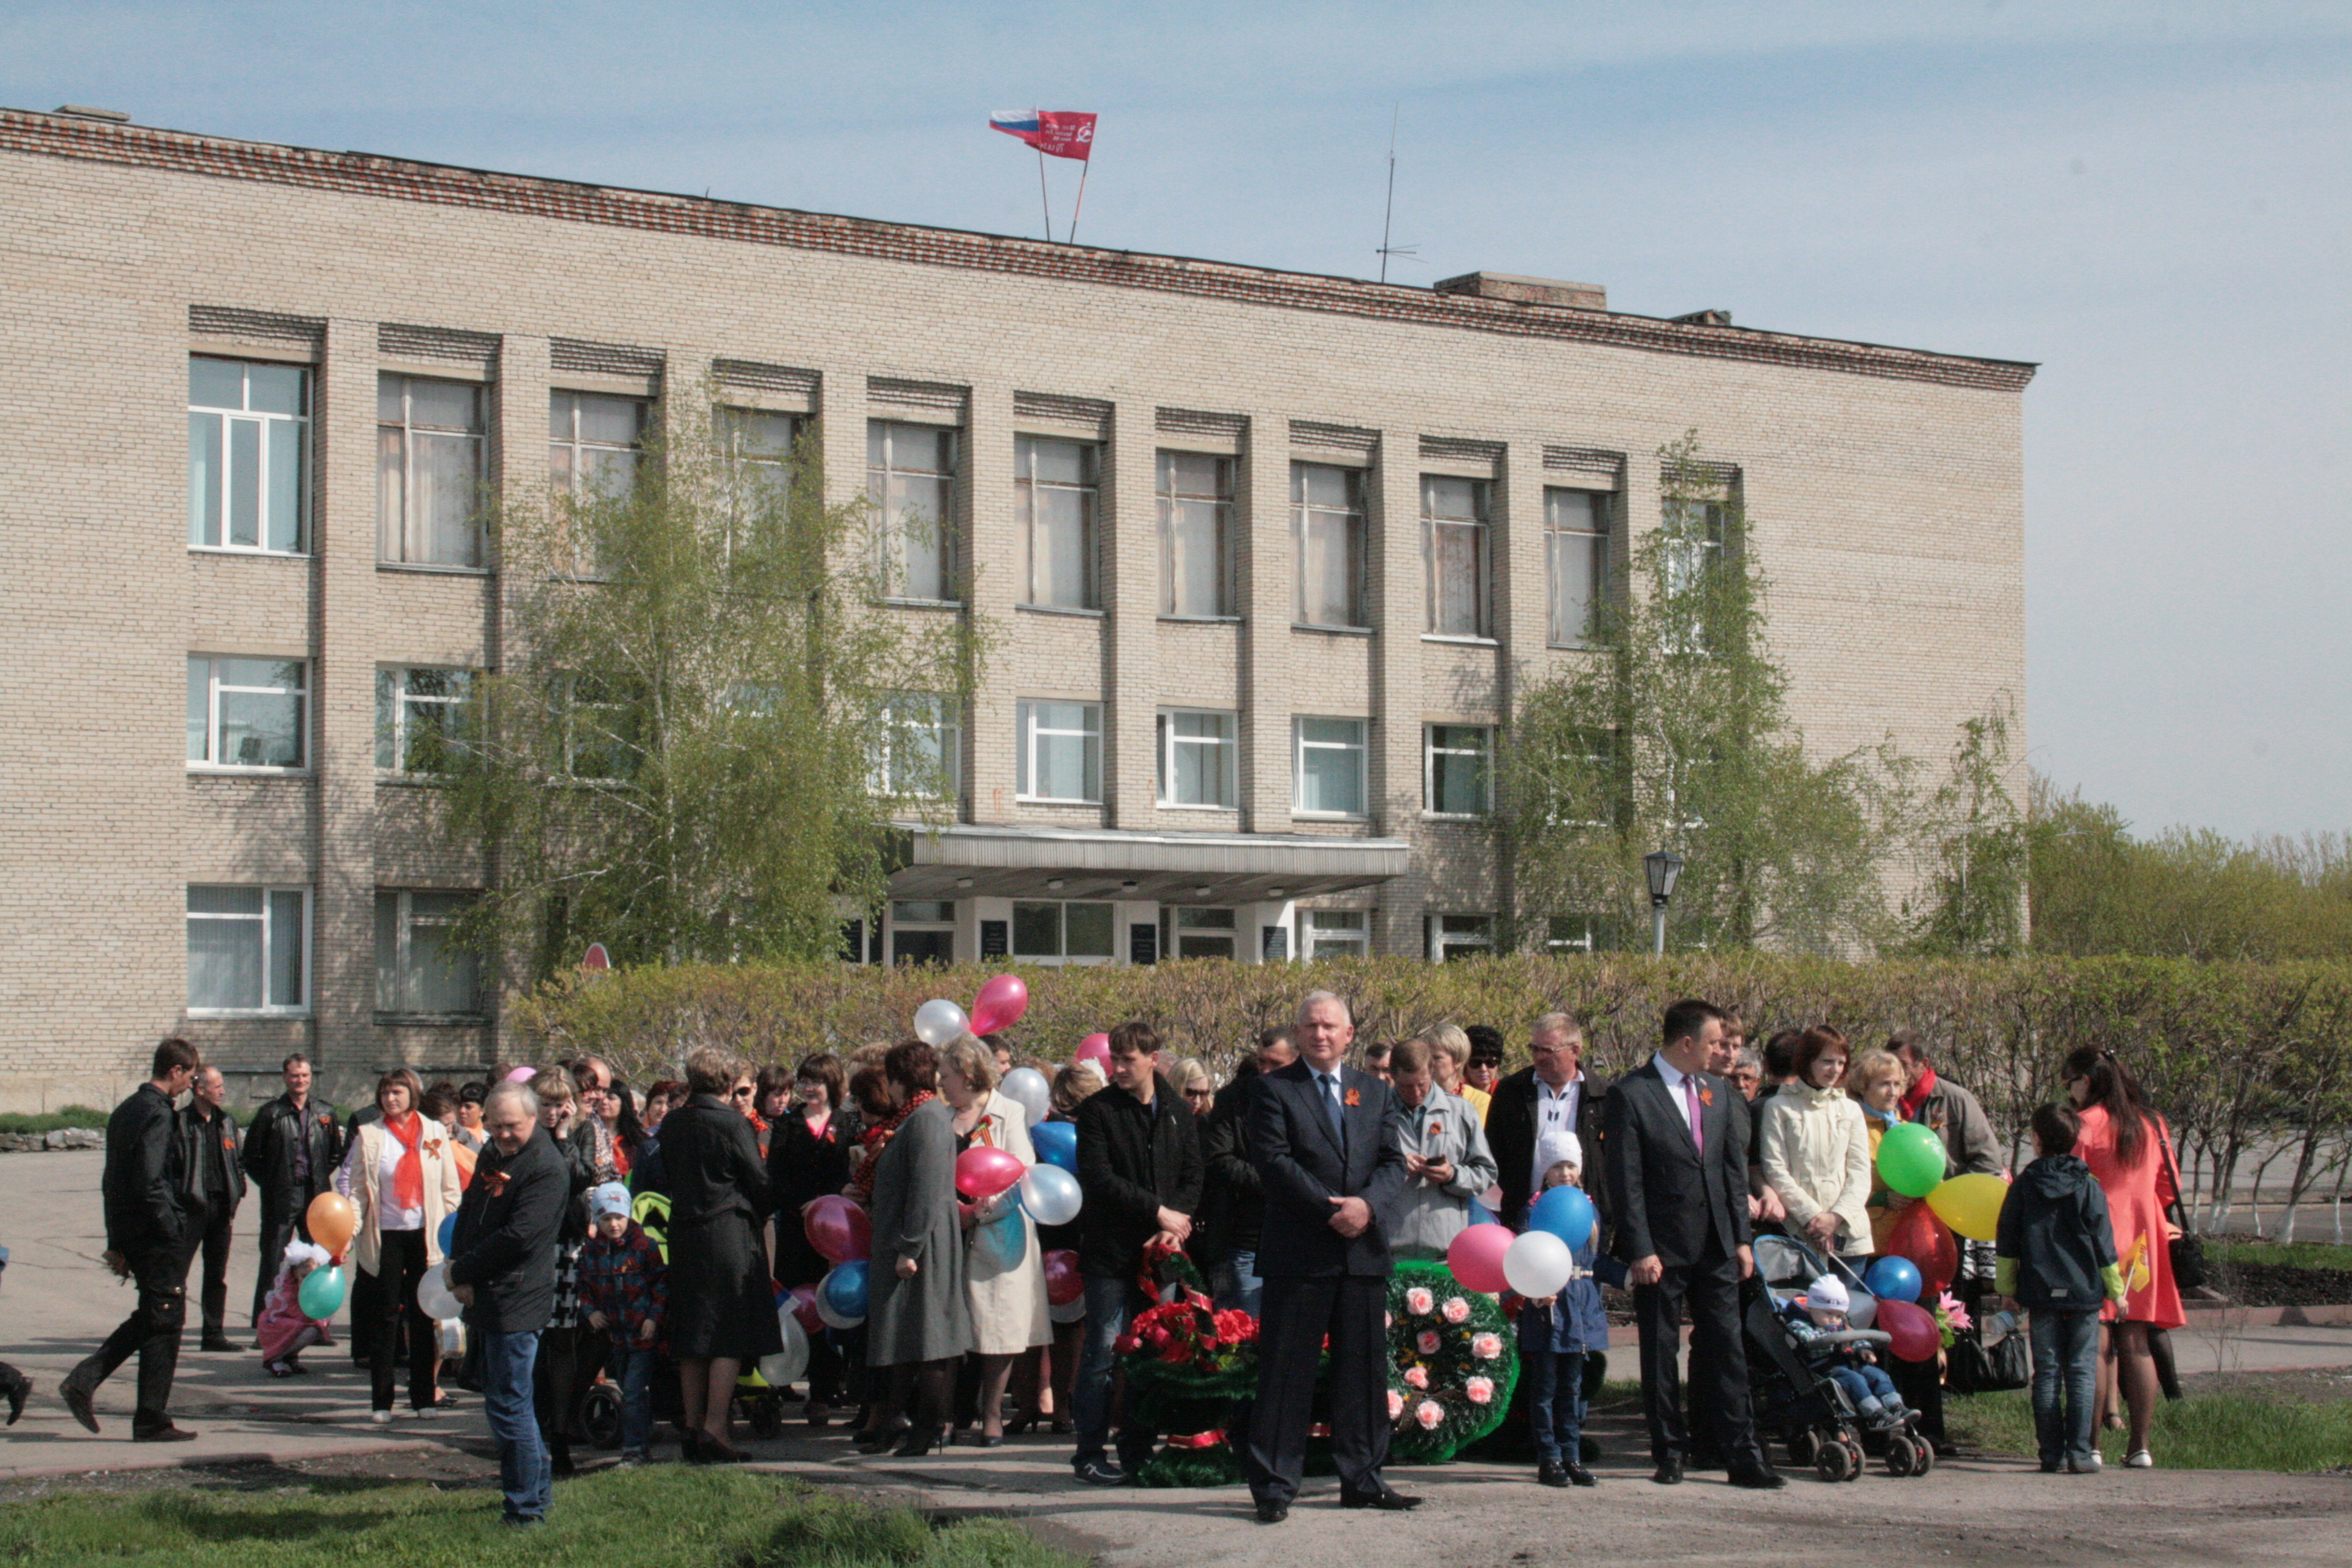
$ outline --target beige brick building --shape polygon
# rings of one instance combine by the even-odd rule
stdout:
[[[1423,952],[1480,941],[1496,910],[1495,865],[1475,811],[1514,689],[1571,658],[1591,565],[1660,515],[1657,448],[1692,427],[1738,472],[1798,721],[1824,750],[1894,736],[1928,756],[1997,692],[2024,698],[2021,408],[2028,365],[1609,313],[1596,289],[1479,277],[1432,290],[782,211],[151,130],[86,115],[0,110],[0,524],[10,545],[0,596],[15,657],[0,709],[0,1107],[109,1101],[167,1030],[257,1074],[301,1047],[340,1079],[397,1058],[435,1067],[485,1059],[496,1005],[436,941],[437,921],[482,873],[443,842],[404,763],[470,672],[499,661],[498,583],[454,495],[617,463],[676,392],[717,381],[728,405],[815,425],[835,495],[868,488],[948,514],[944,555],[919,531],[903,544],[908,616],[983,612],[1008,633],[971,713],[942,716],[935,739],[956,761],[956,826],[911,841],[890,918],[861,953],[1124,961],[1169,953]]]

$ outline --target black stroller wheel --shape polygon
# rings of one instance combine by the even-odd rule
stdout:
[[[1852,1480],[1859,1479],[1865,1468],[1866,1462],[1865,1453],[1861,1445],[1850,1437],[1843,1444],[1848,1454],[1849,1465],[1843,1479]]]
[[[622,1399],[620,1390],[609,1383],[599,1383],[589,1390],[583,1401],[581,1419],[591,1443],[600,1450],[616,1449],[622,1441]]]
[[[1823,1482],[1835,1483],[1850,1479],[1853,1463],[1851,1453],[1842,1441],[1821,1444],[1814,1466],[1817,1474]]]
[[[1885,1458],[1885,1468],[1891,1476],[1900,1478],[1911,1475],[1915,1468],[1916,1458],[1913,1445],[1907,1436],[1897,1434],[1888,1447]]]
[[[1937,1459],[1933,1445],[1923,1437],[1914,1436],[1910,1440],[1914,1452],[1914,1467],[1911,1473],[1914,1479],[1924,1478],[1935,1466]]]

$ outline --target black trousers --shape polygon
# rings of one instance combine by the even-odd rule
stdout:
[[[261,1199],[260,1248],[250,1318],[257,1327],[268,1296],[284,1262],[284,1249],[291,1239],[311,1240],[307,1228],[307,1208],[315,1193],[309,1187],[295,1187],[275,1194],[264,1191]]]
[[[1297,1493],[1313,1413],[1317,1368],[1325,1334],[1328,1334],[1332,1373],[1329,1418],[1334,1464],[1345,1492],[1361,1494],[1380,1491],[1389,1440],[1385,1277],[1310,1277],[1265,1276],[1258,1385],[1243,1466],[1255,1499],[1288,1503]]]
[[[1715,1412],[1713,1432],[1731,1467],[1763,1467],[1763,1458],[1755,1438],[1747,1384],[1747,1364],[1739,1321],[1739,1283],[1737,1261],[1711,1247],[1711,1258],[1690,1266],[1667,1266],[1658,1284],[1634,1288],[1644,1409],[1654,1459],[1688,1453],[1691,1444],[1685,1420],[1678,1360],[1682,1320],[1686,1308],[1692,1325],[1694,1402]]]
[[[76,1381],[96,1387],[135,1353],[140,1363],[133,1427],[134,1435],[170,1426],[168,1407],[185,1319],[185,1278],[192,1251],[187,1237],[180,1242],[149,1247],[127,1258],[139,1295],[133,1311],[118,1326],[98,1350],[70,1374]]]
[[[409,1398],[412,1410],[430,1408],[437,1398],[438,1339],[436,1324],[416,1306],[416,1289],[428,1266],[425,1237],[421,1230],[381,1230],[378,1272],[372,1276],[362,1269],[359,1277],[375,1281],[370,1297],[375,1322],[369,1352],[373,1409],[390,1410],[395,1391],[395,1363],[404,1323],[408,1348]]]
[[[202,1332],[207,1337],[224,1335],[227,1283],[227,1266],[232,1245],[236,1207],[233,1203],[211,1203],[190,1215],[192,1233],[191,1261],[201,1265],[196,1293],[201,1308]]]

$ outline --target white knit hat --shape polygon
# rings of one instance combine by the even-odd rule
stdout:
[[[1565,1129],[1557,1128],[1547,1130],[1540,1134],[1536,1147],[1540,1168],[1548,1171],[1554,1165],[1564,1162],[1581,1168],[1583,1163],[1580,1142],[1574,1132]]]
[[[1848,1291],[1843,1282],[1832,1277],[1823,1276],[1811,1281],[1806,1289],[1807,1305],[1811,1310],[1839,1312],[1849,1311],[1851,1304]]]

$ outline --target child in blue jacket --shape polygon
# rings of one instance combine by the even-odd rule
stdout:
[[[1597,1480],[1581,1463],[1581,1429],[1586,1409],[1585,1372],[1587,1353],[1606,1355],[1608,1326],[1594,1268],[1622,1271],[1613,1259],[1596,1260],[1597,1234],[1573,1251],[1576,1271],[1556,1298],[1527,1300],[1517,1319],[1522,1371],[1528,1381],[1531,1423],[1539,1454],[1538,1482],[1550,1487],[1595,1487]],[[1541,1134],[1538,1148],[1546,1166],[1540,1190],[1565,1184],[1581,1186],[1581,1142],[1573,1132],[1553,1128]]]

